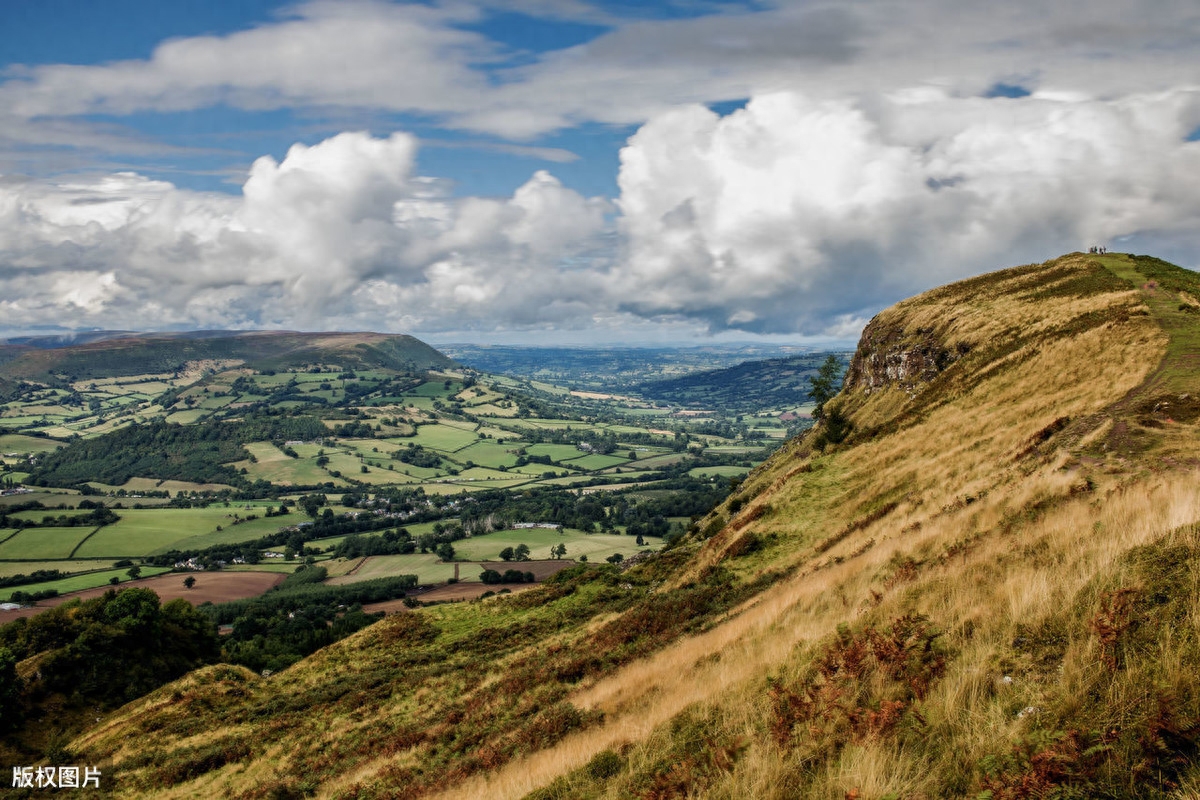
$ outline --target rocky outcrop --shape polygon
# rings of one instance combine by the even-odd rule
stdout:
[[[956,347],[949,347],[936,336],[934,330],[919,328],[908,332],[901,321],[885,320],[877,315],[865,328],[847,373],[844,387],[844,391],[859,391],[866,394],[888,386],[897,386],[911,395],[922,385],[931,381],[970,349],[961,343]]]

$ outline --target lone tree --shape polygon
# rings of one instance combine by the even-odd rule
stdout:
[[[502,560],[507,561],[511,561],[515,557],[515,553],[513,548],[510,546],[504,548],[499,552],[499,556]]]
[[[139,578],[141,573],[141,567],[135,565],[128,569],[126,573],[129,578],[135,580]]]
[[[452,545],[448,542],[442,542],[436,546],[435,551],[436,555],[444,562],[449,562],[454,560],[455,556],[455,551]]]
[[[567,549],[565,543],[559,543],[551,548],[550,552],[553,559],[561,559],[565,557]]]
[[[520,543],[516,548],[514,552],[516,562],[517,561],[528,561],[530,558],[530,548],[524,543]]]
[[[820,367],[816,376],[809,376],[808,380],[811,386],[809,394],[815,405],[812,416],[819,421],[825,417],[824,405],[840,391],[842,380],[842,369],[839,360],[833,355],[829,355]]]
[[[185,588],[189,589],[193,588],[196,582],[196,577],[189,575],[184,579],[183,584]]]

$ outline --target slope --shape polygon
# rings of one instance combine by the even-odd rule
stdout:
[[[827,353],[820,353],[757,361],[747,361],[731,367],[700,372],[673,378],[644,382],[631,387],[630,391],[643,397],[703,409],[717,408],[740,412],[750,412],[761,409],[789,410],[809,402],[810,376],[815,376]]]
[[[1075,254],[943,287],[882,312],[865,330],[841,395],[826,407],[848,421],[840,435],[824,426],[786,445],[672,551],[625,572],[579,567],[537,593],[397,615],[271,678],[222,667],[205,670],[123,709],[70,745],[80,761],[103,764],[120,794],[152,796],[517,797],[829,797],[1187,797],[1200,786],[1195,758],[1199,728],[1200,505],[1194,404],[1200,377],[1191,367],[1196,276],[1161,262],[1118,255],[1101,259]]]
[[[414,371],[450,367],[454,362],[422,342],[408,335],[368,333],[303,333],[280,331],[254,332],[207,332],[184,334],[159,333],[121,336],[56,348],[36,348],[25,345],[0,346],[0,376],[13,380],[23,379],[57,385],[74,380],[141,374],[168,373],[183,369],[188,362],[209,361],[242,363],[257,369],[299,367],[314,364],[333,364],[353,369],[375,367]]]

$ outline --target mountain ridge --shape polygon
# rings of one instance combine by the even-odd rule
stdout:
[[[201,331],[182,333],[143,333],[114,335],[81,343],[43,348],[30,343],[0,344],[0,379],[10,382],[29,380],[60,386],[70,381],[142,373],[173,372],[194,361],[229,361],[260,369],[330,363],[349,368],[379,367],[416,371],[454,367],[455,362],[423,342],[408,335],[365,332],[337,332],[251,331],[245,332]]]

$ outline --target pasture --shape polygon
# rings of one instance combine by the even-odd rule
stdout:
[[[563,543],[567,548],[566,558],[576,560],[582,555],[587,555],[590,561],[601,560],[617,552],[627,557],[639,550],[636,546],[634,537],[617,534],[589,534],[573,529],[567,529],[561,534],[552,529],[528,529],[499,531],[458,541],[453,543],[457,558],[502,563],[498,553],[506,547],[515,547],[522,543],[528,545],[533,559],[550,559],[550,547]]]
[[[0,562],[0,578],[11,577],[18,574],[29,574],[35,571],[56,569],[66,573],[84,572],[111,568],[113,564],[113,559],[101,559],[99,560],[72,560],[68,561],[56,560],[36,562]],[[14,531],[0,531],[0,541]]]
[[[2,434],[0,438],[0,454],[16,453],[21,454],[29,453],[33,454],[53,451],[62,444],[51,439],[15,434]]]
[[[61,528],[24,528],[0,543],[0,560],[26,560],[33,561],[69,558],[78,544],[95,529],[91,527],[65,527]]]
[[[621,456],[600,454],[593,453],[577,458],[562,461],[562,465],[586,471],[595,471],[629,463],[629,459]]]
[[[136,557],[178,549],[197,549],[217,544],[227,544],[253,540],[305,519],[301,513],[295,511],[283,517],[263,518],[261,509],[228,508],[220,505],[213,505],[206,508],[175,509],[170,508],[123,509],[118,511],[121,520],[103,528],[85,542],[76,554],[79,558]],[[245,520],[250,514],[256,514],[259,519]],[[0,558],[13,558],[5,554],[0,549]]]
[[[418,444],[424,447],[446,453],[453,453],[479,441],[479,435],[473,431],[440,423],[435,425],[422,425],[418,427],[416,436],[406,439],[406,443]]]
[[[536,444],[526,447],[526,453],[531,456],[547,456],[555,463],[584,456],[584,452],[574,445],[564,444]]]
[[[744,475],[751,471],[749,467],[738,466],[734,465],[720,466],[699,467],[689,470],[688,474],[694,477],[702,478],[709,477],[739,477]]]

